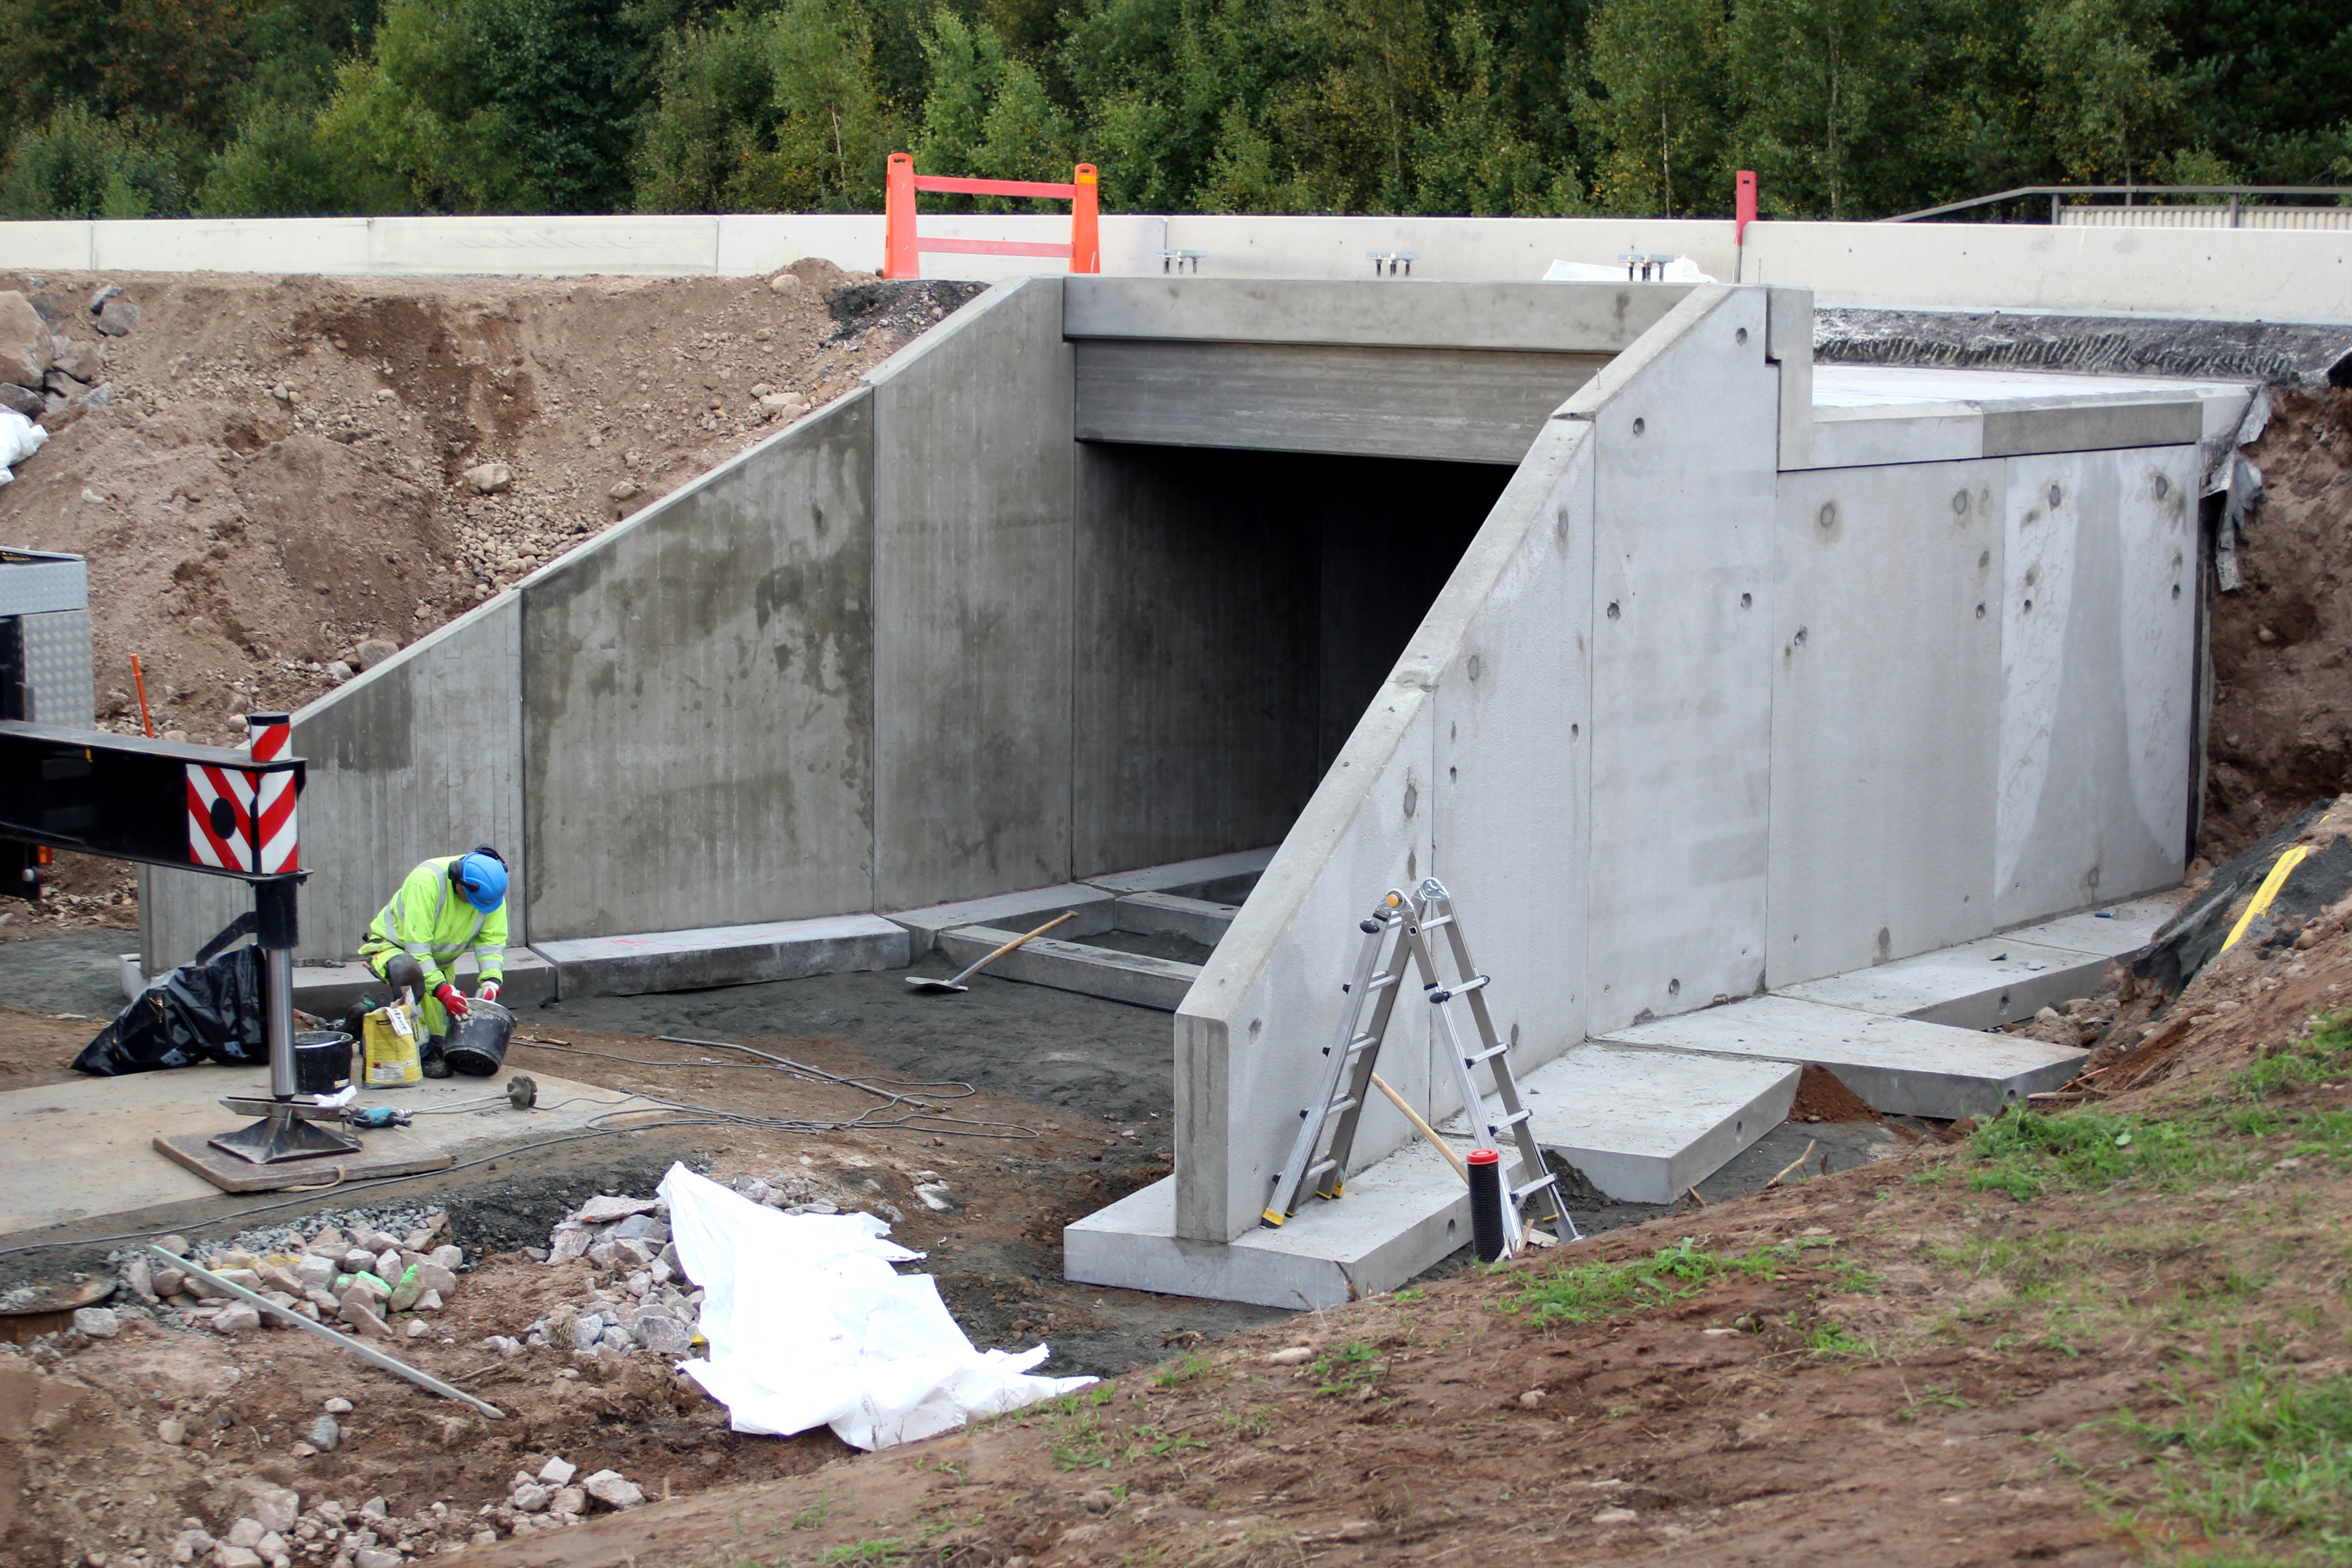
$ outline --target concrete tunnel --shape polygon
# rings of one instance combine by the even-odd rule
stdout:
[[[1386,1106],[1366,1120],[1358,1196],[1273,1233],[1253,1229],[1365,905],[1384,888],[1442,874],[1463,897],[1527,1074],[1562,1073],[1547,1143],[1629,1191],[1730,1157],[1811,1059],[1927,1106],[2013,1099],[2054,1062],[1973,1063],[1969,1029],[1912,1018],[1865,1032],[1894,1057],[1843,1063],[1838,1006],[1792,994],[2177,882],[2189,846],[2199,632],[2194,498],[2246,405],[2242,384],[1812,364],[1811,297],[1799,289],[1655,284],[1307,283],[1088,278],[1002,284],[879,367],[861,386],[303,710],[306,957],[348,953],[391,866],[478,837],[517,846],[518,926],[547,989],[661,990],[903,963],[948,932],[1111,893],[1144,868],[1207,862],[1244,901],[1204,966],[1176,986],[1176,1175],[1070,1228],[1072,1278],[1294,1306],[1388,1288],[1458,1246],[1460,1188]],[[149,970],[183,959],[236,911],[196,878],[154,875],[141,907]],[[1422,1019],[1391,1037],[1391,1079],[1437,1119],[1456,1113]],[[1631,1105],[1657,1126],[1589,1125]]]

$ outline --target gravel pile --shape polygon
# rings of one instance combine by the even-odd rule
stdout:
[[[363,1219],[327,1224],[308,1237],[286,1229],[249,1234],[226,1246],[196,1249],[176,1236],[159,1243],[167,1250],[294,1313],[368,1337],[419,1339],[434,1334],[429,1315],[441,1311],[455,1295],[467,1261],[462,1248],[446,1241],[446,1214],[436,1211],[420,1214],[414,1228],[400,1236]],[[288,1324],[195,1272],[162,1264],[144,1252],[114,1255],[125,1288],[166,1322],[234,1334]]]

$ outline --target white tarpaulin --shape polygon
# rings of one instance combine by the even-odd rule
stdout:
[[[950,1315],[929,1275],[899,1275],[891,1265],[923,1257],[887,1240],[887,1225],[870,1215],[786,1215],[751,1201],[675,1164],[661,1184],[673,1240],[687,1276],[705,1291],[699,1321],[709,1351],[680,1367],[730,1410],[733,1430],[786,1436],[827,1424],[845,1443],[869,1450],[920,1439],[1083,1386],[1095,1380],[1028,1375],[1050,1352],[1044,1343],[1019,1354],[977,1350]]]

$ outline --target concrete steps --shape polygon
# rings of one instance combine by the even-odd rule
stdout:
[[[1945,1119],[1988,1116],[2032,1093],[2055,1089],[2073,1076],[2088,1053],[2020,1037],[2000,1036],[1774,994],[1620,1030],[1607,1039],[1621,1046],[1763,1062],[1814,1064],[1830,1069],[1856,1094],[1880,1111]]]
[[[1571,1163],[1604,1194],[1622,1202],[1670,1203],[1752,1145],[1788,1116],[1801,1075],[1799,1066],[1777,1060],[1729,1061],[1715,1057],[1623,1047],[1589,1041],[1523,1077],[1520,1086],[1538,1146]]]

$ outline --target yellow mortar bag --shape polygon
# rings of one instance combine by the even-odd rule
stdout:
[[[422,1076],[415,1009],[394,1003],[368,1014],[363,1021],[363,1084],[369,1088],[398,1087],[421,1082]]]

